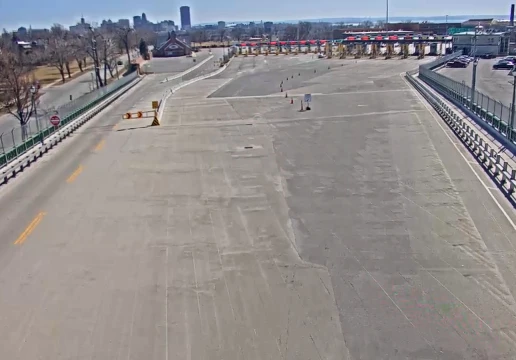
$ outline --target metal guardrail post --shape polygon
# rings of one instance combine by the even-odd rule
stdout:
[[[6,153],[3,141],[3,137],[4,133],[3,133],[1,134],[0,135],[0,143],[2,148],[2,152],[4,157],[5,164],[7,164],[7,153]]]
[[[18,158],[18,150],[15,142],[14,131],[16,129],[12,129],[11,132],[13,143],[14,148],[15,150],[16,158]]]

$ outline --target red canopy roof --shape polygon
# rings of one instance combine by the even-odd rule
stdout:
[[[275,45],[278,43],[276,41],[272,41],[271,40],[270,45]]]

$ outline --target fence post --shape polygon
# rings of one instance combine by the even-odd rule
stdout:
[[[7,165],[7,154],[6,154],[4,145],[3,141],[3,137],[4,133],[0,134],[0,143],[2,148],[2,152],[4,156],[5,162],[4,166],[5,165]]]
[[[500,101],[500,123],[503,121],[503,105]],[[500,125],[499,123],[499,127],[500,129]]]
[[[18,158],[18,150],[15,142],[14,131],[15,130],[14,127],[11,131],[12,136],[13,144],[15,150],[16,158]]]

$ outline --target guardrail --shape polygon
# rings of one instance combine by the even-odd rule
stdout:
[[[434,70],[442,66],[448,62],[449,61],[461,55],[463,53],[460,51],[458,51],[451,54],[446,55],[437,59],[432,62],[426,64],[420,65],[420,69],[422,68],[430,70]]]
[[[5,166],[38,144],[43,142],[47,138],[59,130],[53,126],[46,120],[37,122],[31,118],[24,126],[15,127],[11,131],[0,134],[0,168]],[[60,107],[56,110],[61,118],[60,128],[65,126],[93,108],[105,99],[117,91],[126,86],[139,76],[134,72],[106,86],[92,92],[84,95]],[[49,114],[44,114],[42,117],[53,115],[53,111]]]
[[[69,121],[66,125],[61,126],[46,138],[44,143],[39,143],[28,149],[22,154],[11,161],[0,169],[0,178],[4,181],[1,183],[6,184],[12,178],[29,166],[44,154],[100,112],[107,106],[124,94],[126,91],[113,91],[108,95],[98,101],[96,106],[92,106],[75,119]],[[134,80],[127,83],[127,90],[138,84],[141,78],[137,77]]]
[[[499,133],[511,143],[516,143],[516,131],[515,124],[510,124],[511,118],[511,108],[503,104],[499,101],[492,99],[479,91],[475,91],[474,102],[471,101],[471,88],[464,83],[455,81],[441,74],[431,71],[440,66],[425,66],[423,65],[419,67],[419,78],[440,93],[446,98],[465,110],[471,112],[489,127]]]
[[[471,126],[458,115],[445,103],[418,83],[413,77],[414,72],[406,73],[406,78],[416,89],[430,104],[469,150],[477,158],[479,162],[491,176],[492,179],[497,182],[500,189],[511,198],[514,205],[516,185],[516,169],[512,168],[498,153],[497,149],[494,149],[480,137]]]

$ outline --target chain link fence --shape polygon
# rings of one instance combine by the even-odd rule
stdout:
[[[11,130],[0,134],[0,167],[4,166],[17,157],[55,132],[57,128],[50,124],[49,120],[50,116],[57,114],[61,118],[60,127],[64,126],[95,106],[109,95],[127,85],[138,77],[138,73],[134,72],[126,76],[109,84],[106,86],[84,95],[54,110],[36,109],[33,115],[25,125],[16,127]]]
[[[515,124],[511,124],[512,106],[507,106],[496,100],[476,90],[473,97],[474,101],[471,101],[472,89],[463,82],[459,82],[451,79],[441,74],[432,71],[462,53],[457,52],[448,56],[437,60],[442,60],[440,64],[429,63],[419,67],[419,78],[433,88],[437,90],[445,96],[450,98],[471,111],[511,141],[516,143],[516,131]]]

